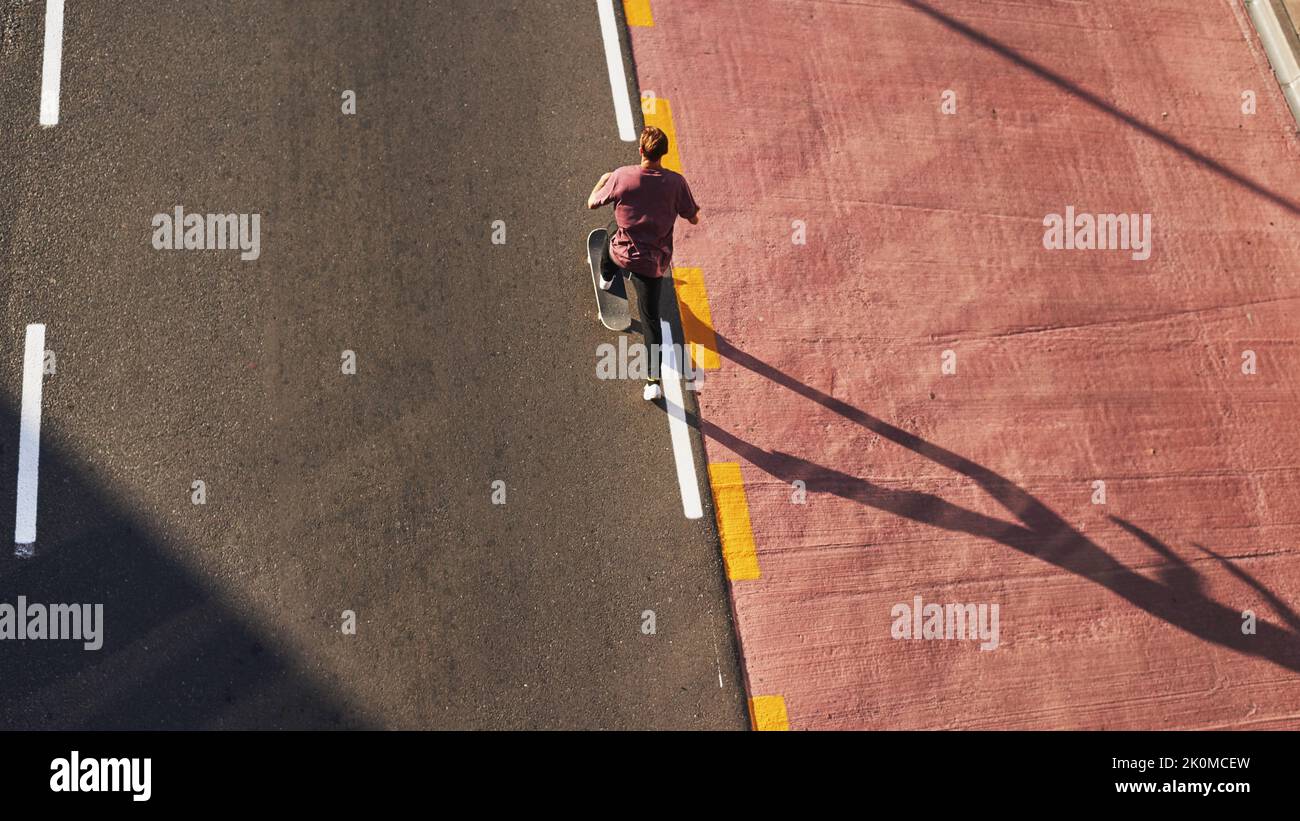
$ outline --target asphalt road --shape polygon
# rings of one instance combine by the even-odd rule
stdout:
[[[683,519],[664,412],[641,401],[638,384],[597,380],[595,348],[615,336],[599,326],[583,257],[586,232],[609,218],[581,207],[596,176],[635,157],[617,137],[595,5],[561,0],[430,2],[75,2],[66,12],[60,124],[38,128],[44,3],[0,1],[0,251],[4,320],[0,327],[0,533],[12,530],[24,325],[44,321],[58,370],[45,378],[37,557],[0,559],[0,601],[104,603],[104,649],[89,652],[73,641],[0,641],[0,728],[743,728],[748,722],[712,517]],[[188,212],[261,214],[261,257],[244,262],[235,251],[155,251],[150,219],[180,204]],[[357,91],[357,115],[341,113],[342,90]],[[357,635],[342,633],[343,610],[356,612]],[[343,351],[356,352],[357,374],[342,374]],[[642,634],[644,610],[655,610],[657,633]],[[206,504],[191,503],[193,481],[206,483]],[[493,221],[505,221],[506,244],[492,244]],[[495,480],[505,482],[506,504],[492,504]]]

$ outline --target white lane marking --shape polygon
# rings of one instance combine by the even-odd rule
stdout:
[[[677,364],[671,329],[666,321],[660,320],[662,333],[662,360],[661,373],[666,407],[669,417],[670,432],[684,512],[687,519],[699,519],[703,516],[701,499],[689,433],[685,415],[681,377]]]
[[[43,374],[45,343],[45,324],[29,324],[26,329],[26,335],[20,420],[15,536],[15,555],[32,556],[36,539],[37,502]]]
[[[719,688],[723,689],[723,678],[721,668],[716,629],[712,608],[709,607],[710,632],[715,653],[715,667],[717,672],[718,684]]]
[[[45,30],[40,112],[40,125],[46,127],[58,124],[59,111],[61,62],[63,35],[64,0],[46,0]]]
[[[612,0],[597,0],[600,21],[606,59],[620,139],[626,142],[636,141],[632,110],[622,58],[617,29],[616,19]]]

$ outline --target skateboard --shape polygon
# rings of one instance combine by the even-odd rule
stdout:
[[[587,255],[597,302],[598,315],[603,325],[611,330],[620,331],[626,330],[631,323],[624,275],[616,275],[609,290],[600,290],[599,281],[604,255],[608,253],[607,230],[597,229],[590,232],[587,242]]]

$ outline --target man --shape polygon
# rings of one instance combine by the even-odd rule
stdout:
[[[675,220],[679,216],[694,224],[699,224],[700,211],[683,176],[662,167],[661,160],[669,149],[668,138],[661,129],[647,125],[640,136],[639,149],[641,160],[640,165],[624,166],[602,176],[589,196],[587,206],[592,210],[613,203],[617,229],[602,257],[600,288],[609,289],[615,275],[627,275],[635,288],[643,339],[652,362],[651,373],[643,390],[643,398],[650,402],[662,396],[655,353],[662,344],[660,321],[660,302],[663,284],[670,273]]]

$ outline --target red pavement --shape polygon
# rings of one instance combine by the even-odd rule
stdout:
[[[670,100],[685,172],[705,212],[701,226],[680,228],[676,264],[702,268],[723,360],[700,397],[710,462],[741,462],[763,578],[731,587],[751,695],[782,695],[792,728],[1300,728],[1300,466],[1300,278],[1300,144],[1247,16],[1230,0],[1052,2],[652,0],[654,27],[632,29],[640,86]],[[1045,250],[1043,218],[1070,206],[1083,213],[1152,213],[1154,246],[1146,262],[1119,250]],[[891,609],[920,595],[925,602],[999,604],[1000,646],[984,653],[977,641],[893,640]],[[944,89],[956,91],[957,114],[939,112]],[[792,220],[807,223],[807,245],[792,243]],[[1242,114],[1242,90],[1256,92],[1258,113]],[[1242,635],[1243,610],[1256,612],[1258,633]],[[956,353],[956,375],[940,373],[943,350]],[[807,482],[807,504],[791,503],[794,480]],[[1255,351],[1258,373],[1242,374],[1243,351]],[[1106,504],[1093,504],[1094,480],[1105,481]]]

